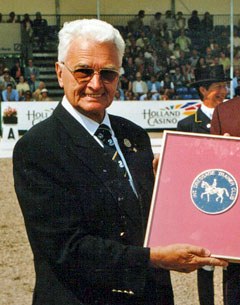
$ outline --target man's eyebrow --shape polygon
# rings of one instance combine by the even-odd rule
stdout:
[[[78,63],[75,67],[74,65],[74,70],[81,68],[91,69],[95,69],[93,67],[86,64],[84,64]],[[108,65],[108,66],[101,67],[100,70],[104,69],[108,70],[112,70],[117,71],[121,68],[112,65]]]

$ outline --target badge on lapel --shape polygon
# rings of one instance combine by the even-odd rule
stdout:
[[[124,146],[135,152],[137,152],[137,149],[134,147],[132,147],[132,144],[129,139],[125,138],[124,139]]]

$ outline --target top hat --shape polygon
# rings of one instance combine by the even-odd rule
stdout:
[[[231,81],[231,78],[227,77],[225,77],[224,68],[223,70],[223,65],[218,65],[214,66],[209,66],[202,68],[203,67],[197,68],[196,68],[194,72],[195,76],[195,82],[191,83],[190,86],[194,87],[198,87],[205,84],[209,84],[213,83],[222,82]]]

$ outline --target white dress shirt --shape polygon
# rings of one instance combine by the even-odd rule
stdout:
[[[78,121],[101,146],[104,147],[102,143],[95,134],[95,133],[98,128],[100,124],[82,114],[74,108],[68,100],[66,96],[64,96],[62,102],[62,106]],[[118,141],[111,126],[111,125],[108,113],[105,110],[105,116],[101,124],[103,124],[107,125],[110,129],[112,136],[112,138],[116,147],[118,153],[124,165],[127,172],[129,178],[129,182],[136,196],[138,197],[135,186],[134,185],[133,180],[126,161],[119,146]]]

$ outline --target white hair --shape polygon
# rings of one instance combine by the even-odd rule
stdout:
[[[64,23],[63,28],[59,31],[58,60],[60,62],[64,62],[70,46],[70,44],[74,39],[78,38],[82,38],[85,40],[91,40],[98,43],[108,42],[112,42],[116,46],[120,62],[121,64],[125,48],[125,43],[123,39],[118,30],[108,23],[100,20],[94,19],[82,19]]]

